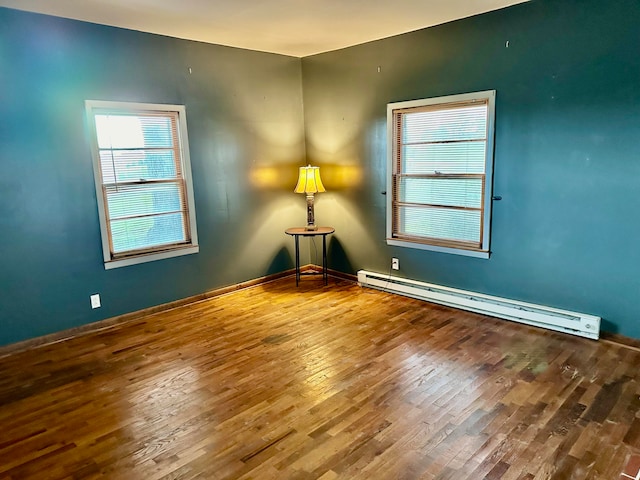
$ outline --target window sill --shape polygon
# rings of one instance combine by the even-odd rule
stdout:
[[[424,244],[395,239],[387,238],[387,245],[409,248],[432,251],[441,253],[454,254],[473,257],[476,258],[488,259],[491,252],[485,251],[467,250],[463,249]]]
[[[114,260],[105,261],[104,265],[106,270],[133,265],[159,260],[185,255],[199,253],[199,245],[191,245],[191,246],[162,251],[160,252],[152,253]]]

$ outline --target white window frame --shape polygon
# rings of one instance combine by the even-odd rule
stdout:
[[[388,245],[404,247],[483,258],[489,258],[490,252],[490,237],[494,151],[495,121],[495,90],[484,91],[409,101],[391,103],[387,104],[387,127],[388,131],[387,154],[387,222],[386,236]],[[426,237],[414,241],[394,236],[393,227],[393,209],[396,193],[394,183],[394,176],[399,173],[396,159],[398,144],[396,136],[395,119],[395,111],[442,104],[467,103],[476,101],[487,101],[487,136],[485,156],[485,174],[481,244],[479,248],[474,248],[440,245],[436,243],[430,243]]]
[[[90,136],[96,193],[100,225],[104,265],[105,269],[111,269],[190,254],[199,253],[195,208],[190,161],[186,119],[186,108],[182,105],[158,104],[109,101],[85,100],[85,106]],[[184,244],[176,246],[161,246],[157,248],[120,257],[112,257],[103,189],[103,183],[95,121],[95,115],[109,112],[117,114],[170,112],[178,115],[177,125],[182,177],[185,189],[184,195],[188,212],[188,218],[189,240]]]

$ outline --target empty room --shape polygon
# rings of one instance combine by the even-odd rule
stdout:
[[[0,480],[142,479],[432,479],[445,480],[640,479],[640,219],[640,2],[636,0],[473,0],[326,1],[0,0],[0,411]]]

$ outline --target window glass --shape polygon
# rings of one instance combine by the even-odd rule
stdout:
[[[495,91],[490,91],[446,97],[388,104],[389,150],[389,184],[387,240],[389,244],[486,257],[489,252],[489,236],[491,201],[491,184],[493,160],[494,110]]]
[[[112,103],[86,101],[94,139],[94,166],[103,240],[103,251],[107,268],[196,252],[197,242],[195,232],[195,215],[191,183],[184,107],[180,106]]]

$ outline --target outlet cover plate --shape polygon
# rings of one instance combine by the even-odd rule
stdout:
[[[101,307],[100,296],[99,294],[95,294],[90,296],[92,310],[93,309]]]

